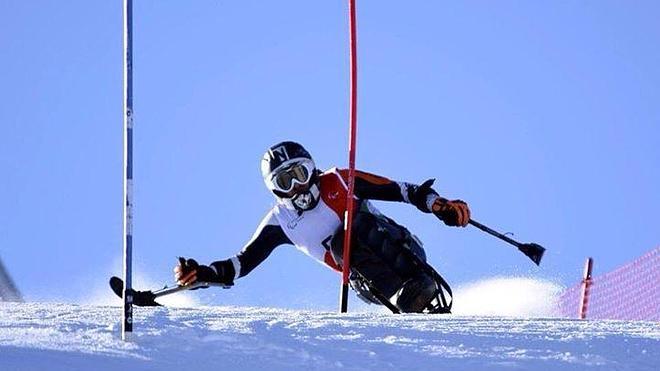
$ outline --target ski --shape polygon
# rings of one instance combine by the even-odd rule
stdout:
[[[161,306],[163,305],[155,301],[156,298],[182,291],[191,290],[201,288],[207,288],[211,286],[216,286],[224,288],[230,288],[231,286],[226,284],[206,282],[197,282],[191,285],[187,286],[174,285],[176,286],[165,286],[161,289],[153,291],[149,290],[141,291],[130,289],[129,292],[133,297],[133,305],[145,307],[154,306]],[[124,283],[121,278],[114,276],[110,278],[109,283],[111,289],[118,297],[122,298],[124,287]]]

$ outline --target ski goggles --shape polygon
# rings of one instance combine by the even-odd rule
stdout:
[[[301,162],[298,162],[284,168],[276,172],[271,178],[270,184],[273,190],[276,190],[285,193],[291,192],[296,184],[307,184],[310,180],[312,176],[314,167],[311,161],[305,161]]]

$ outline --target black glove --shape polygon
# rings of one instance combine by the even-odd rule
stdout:
[[[179,257],[179,264],[174,269],[175,279],[179,285],[184,286],[191,285],[198,281],[205,282],[211,282],[211,280],[215,274],[211,268],[204,265],[200,265],[193,259],[186,259],[182,257]]]
[[[235,275],[235,271],[230,260],[220,261],[212,263],[211,266],[201,265],[197,263],[194,259],[186,259],[182,257],[179,257],[179,263],[174,269],[175,279],[179,285],[185,286],[190,285],[198,281],[201,282],[213,282],[222,283],[228,285],[233,285],[233,280]]]

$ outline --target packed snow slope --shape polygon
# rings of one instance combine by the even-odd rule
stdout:
[[[123,342],[119,338],[120,307],[45,303],[0,303],[0,370],[154,370],[177,369],[268,370],[434,370],[660,370],[660,322],[585,321],[547,318],[543,319],[444,315],[394,315],[381,312],[366,312],[341,315],[336,313],[247,307],[135,308],[136,327],[132,342]]]

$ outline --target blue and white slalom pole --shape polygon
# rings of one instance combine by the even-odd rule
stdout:
[[[124,137],[123,149],[124,167],[124,181],[123,194],[124,202],[123,213],[124,235],[123,254],[124,260],[123,278],[124,282],[122,322],[122,339],[127,340],[133,329],[133,312],[132,282],[132,234],[133,200],[133,106],[132,71],[132,0],[124,0],[123,25],[123,34],[124,70],[123,74],[124,104],[124,117],[123,121]]]

